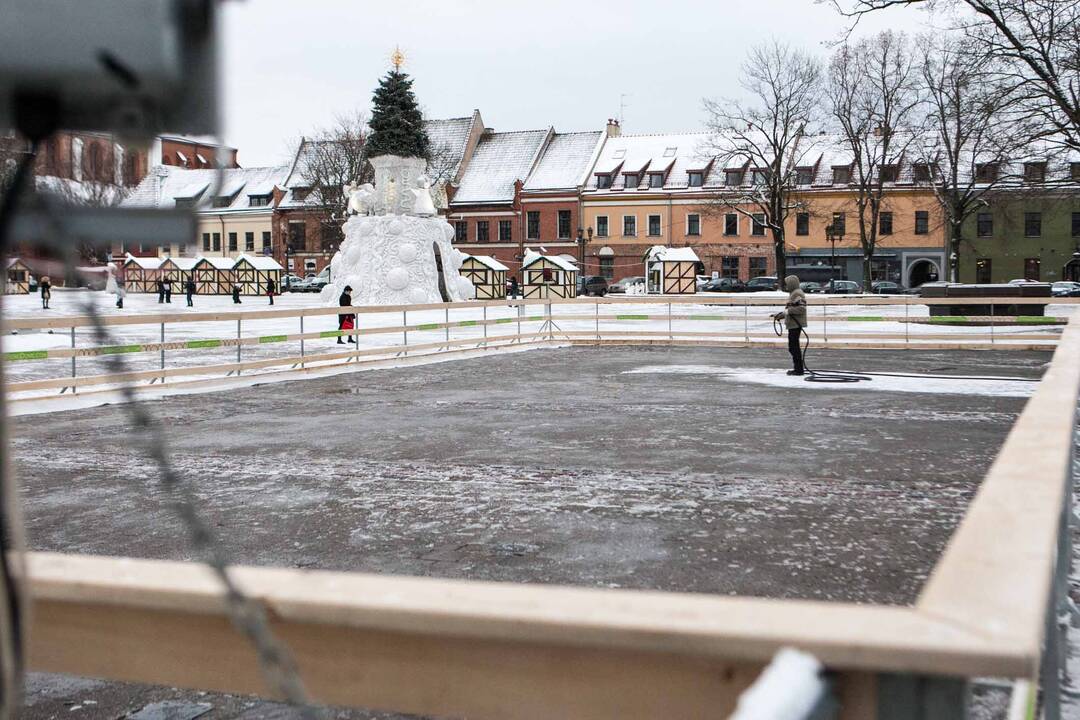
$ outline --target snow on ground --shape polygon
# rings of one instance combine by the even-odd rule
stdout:
[[[950,394],[1010,397],[1029,397],[1038,383],[1027,379],[1017,380],[1007,378],[965,379],[938,378],[921,375],[902,377],[876,375],[870,380],[844,384],[844,389],[883,392]],[[648,365],[628,371],[624,374],[672,374],[706,376],[727,382],[736,382],[767,385],[775,387],[804,390],[836,388],[836,384],[807,382],[806,377],[789,376],[782,370],[742,367],[730,367],[703,365]],[[860,372],[857,367],[834,368],[846,372]]]

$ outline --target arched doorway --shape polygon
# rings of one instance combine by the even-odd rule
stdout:
[[[940,277],[940,271],[938,266],[934,261],[927,259],[919,259],[912,263],[908,272],[908,287],[913,288],[918,287],[925,283],[938,281]]]
[[[433,242],[433,250],[438,281],[438,289],[443,302],[450,302],[446,287],[444,275],[443,264],[439,246],[437,242]]]
[[[1080,281],[1080,255],[1075,254],[1072,258],[1063,268],[1062,279],[1066,281],[1076,282]]]

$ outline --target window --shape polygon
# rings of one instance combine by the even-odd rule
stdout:
[[[649,173],[649,188],[662,188],[664,183],[664,177],[662,173]]]
[[[225,208],[229,206],[232,201],[232,197],[222,196],[215,196],[212,201],[212,208]]]
[[[996,181],[998,174],[998,165],[995,163],[980,163],[976,165],[976,181],[980,183],[990,183]]]
[[[914,231],[916,235],[924,235],[928,234],[929,215],[928,211],[915,211],[915,227]]]
[[[1027,280],[1039,281],[1041,273],[1041,260],[1038,258],[1026,258],[1024,261],[1024,278]]]
[[[659,236],[661,233],[661,215],[648,215],[648,236]]]
[[[607,237],[609,233],[608,218],[607,216],[596,216],[596,235],[599,237]]]
[[[813,168],[796,168],[796,185],[811,185],[813,181]]]
[[[663,157],[674,157],[677,151],[677,146],[670,146],[666,147],[664,152]]]
[[[549,268],[542,268],[542,279],[544,283],[550,283],[554,281],[554,272]]]
[[[796,235],[801,236],[809,236],[809,220],[810,218],[809,213],[804,212],[796,213]]]
[[[571,235],[571,212],[568,210],[558,210],[558,239],[569,239]]]
[[[1024,227],[1025,237],[1041,237],[1041,213],[1037,212],[1026,212],[1024,215]]]
[[[1047,166],[1045,162],[1024,163],[1024,178],[1025,182],[1034,183],[1041,183],[1045,181],[1046,171]]]
[[[883,165],[880,169],[880,178],[881,182],[890,182],[895,183],[898,178],[898,167],[895,165]]]
[[[211,247],[210,233],[202,233],[202,246],[204,251],[209,251]]]
[[[632,216],[628,215],[623,217],[623,236],[636,236],[636,216]]]
[[[846,232],[846,214],[843,212],[834,212],[832,221],[833,235],[838,236],[843,236]]]
[[[761,236],[765,235],[765,215],[761,213],[755,213],[752,217],[752,225],[751,236]]]
[[[758,186],[766,184],[768,177],[768,171],[764,169],[754,169],[752,172],[752,185]]]
[[[512,221],[508,220],[500,220],[498,226],[498,236],[500,242],[512,242]]]
[[[925,163],[918,163],[913,166],[913,178],[916,183],[921,183],[930,182],[931,178],[931,170],[929,164]]]
[[[237,232],[229,232],[228,235],[228,250],[231,252],[237,252]]]
[[[613,279],[614,273],[614,257],[608,256],[599,257],[600,265],[600,274],[609,281]]]
[[[832,184],[849,184],[851,177],[850,168],[846,166],[832,167],[833,175]]]
[[[264,252],[269,252],[271,248],[271,231],[264,231],[262,234],[262,248]]]
[[[609,189],[612,184],[612,176],[609,174],[597,174],[597,189]]]
[[[1080,182],[1080,162],[1074,162],[1070,164],[1070,174],[1071,180],[1076,182]]]
[[[735,213],[727,213],[724,217],[724,235],[729,236],[738,236],[738,215]]]
[[[740,258],[736,256],[724,256],[721,260],[721,268],[720,275],[724,278],[738,279],[739,273]]]
[[[294,221],[289,223],[289,232],[288,243],[293,251],[301,251],[306,249],[306,224],[302,221]]]
[[[879,235],[889,235],[893,234],[893,213],[888,211],[884,211],[879,213]]]
[[[212,250],[216,252],[221,250],[221,238],[220,233],[212,233]]]
[[[699,171],[688,172],[688,186],[693,187],[700,187],[703,185],[704,173]]]
[[[249,207],[258,207],[269,206],[271,201],[272,196],[269,193],[264,195],[249,195]]]
[[[174,205],[176,209],[191,209],[195,207],[198,198],[175,198]]]
[[[254,232],[245,232],[245,251],[251,252],[254,251]]]
[[[489,238],[489,221],[483,220],[478,220],[476,223],[476,242],[481,243],[488,242]]]
[[[1071,233],[1072,237],[1080,237],[1080,212],[1072,212],[1071,217]]]
[[[742,184],[742,176],[743,174],[741,170],[725,170],[725,185],[731,187],[736,187]]]
[[[332,253],[336,251],[343,239],[343,232],[339,223],[328,221],[323,221],[320,226],[320,248],[323,253]]]
[[[637,173],[625,173],[624,176],[624,187],[627,189],[633,189],[638,187],[639,181],[639,177]]]
[[[179,243],[178,248],[177,255],[181,257],[186,256],[187,252],[187,243]]]
[[[977,214],[976,224],[977,226],[976,231],[978,237],[991,237],[993,234],[993,217],[991,213],[987,212],[981,212]]]
[[[976,260],[976,283],[983,284],[988,284],[992,282],[992,262],[990,258],[980,258]]]
[[[687,230],[686,234],[690,236],[700,236],[700,214],[687,214]]]
[[[455,221],[455,241],[458,242],[463,243],[467,242],[468,230],[468,221],[463,220]]]
[[[535,240],[540,238],[540,215],[539,211],[528,211],[526,215],[527,223],[527,239]]]
[[[752,278],[767,275],[767,258],[762,256],[753,256],[749,258],[749,277]]]

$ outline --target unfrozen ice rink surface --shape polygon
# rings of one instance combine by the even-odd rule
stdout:
[[[167,398],[149,403],[168,428],[172,461],[197,486],[201,507],[238,563],[476,579],[898,604],[912,603],[1031,390],[949,392],[940,388],[820,386],[786,379],[787,352],[779,349],[588,347],[547,349]],[[132,438],[122,406],[14,418],[12,433],[30,544],[33,549],[190,560],[185,536],[161,495],[153,465]],[[1035,351],[815,351],[816,364],[837,368],[1038,379],[1050,354]],[[102,703],[80,711],[97,718],[176,691],[108,683],[85,691]],[[48,717],[62,707],[64,678],[34,676],[40,685],[28,717]],[[213,695],[216,717],[253,717],[242,701]]]

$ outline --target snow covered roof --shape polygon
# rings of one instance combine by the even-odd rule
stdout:
[[[539,160],[524,185],[524,190],[555,190],[576,188],[584,184],[604,136],[604,131],[554,134],[543,151]]]
[[[228,270],[233,268],[235,261],[233,258],[218,256],[198,256],[194,264],[205,261],[217,269]]]
[[[127,188],[117,185],[87,181],[82,181],[46,175],[39,175],[34,178],[36,192],[45,193],[57,196],[66,201],[80,204],[110,206],[120,203],[128,194]]]
[[[11,268],[17,264],[25,267],[29,267],[19,258],[5,258],[5,269]]]
[[[270,206],[250,205],[250,195],[269,194],[275,186],[280,186],[287,171],[285,167],[231,168],[223,169],[222,188],[219,198],[232,198],[226,207],[212,207],[211,195],[218,181],[218,169],[189,169],[170,166],[157,166],[149,173],[121,205],[127,207],[170,209],[176,207],[176,200],[196,200],[196,209],[201,210],[211,210],[215,213],[255,210],[267,211]]]
[[[127,253],[124,264],[133,263],[143,269],[158,269],[163,262],[163,258],[157,257],[137,257]]]
[[[658,245],[653,247],[647,252],[647,257],[650,262],[656,261],[663,262],[700,262],[700,259],[693,249],[689,247],[672,248]]]
[[[496,271],[508,271],[508,267],[503,264],[491,256],[481,255],[469,255],[466,259],[471,258],[476,260],[490,269]]]
[[[168,262],[173,264],[180,270],[191,270],[202,257],[170,257],[164,259],[162,263],[163,265]]]
[[[578,269],[575,263],[563,256],[558,256],[544,255],[530,249],[527,249],[523,259],[522,268],[523,269],[541,260],[546,260],[559,267],[564,270],[573,272],[577,272]]]
[[[500,132],[485,133],[480,139],[464,173],[451,205],[482,203],[508,203],[514,201],[514,181],[527,179],[536,162],[537,155],[551,130]]]
[[[243,260],[246,261],[258,270],[283,270],[283,267],[278,263],[272,257],[263,255],[251,255],[242,253],[235,258],[234,266]]]
[[[599,192],[624,191],[625,173],[639,173],[637,180],[639,186],[648,185],[644,172],[665,172],[665,188],[688,187],[688,171],[704,169],[711,157],[709,150],[710,136],[706,133],[677,134],[624,135],[609,138],[604,142],[593,171],[585,184],[587,190],[597,190],[597,174],[616,173],[610,189]]]

